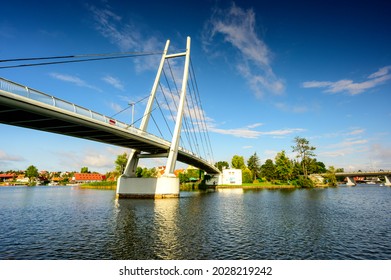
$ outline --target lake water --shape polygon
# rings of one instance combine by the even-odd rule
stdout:
[[[349,259],[391,259],[391,188],[377,185],[359,185],[355,187],[344,187],[317,189],[271,190],[243,191],[239,189],[221,190],[213,192],[181,192],[181,199],[148,200],[115,199],[115,191],[83,189],[75,187],[0,187],[0,259],[156,259],[211,259],[215,260],[238,259],[326,259],[330,260]]]

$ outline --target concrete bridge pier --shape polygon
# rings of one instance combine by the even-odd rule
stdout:
[[[172,198],[179,197],[179,178],[173,177],[169,177],[163,176],[159,178],[141,178],[127,177],[126,175],[122,175],[118,180],[116,194],[118,198],[153,198],[151,199],[160,198]]]
[[[387,186],[391,186],[391,175],[385,175],[385,185]]]
[[[350,186],[355,186],[356,184],[356,183],[354,179],[354,177],[349,177],[348,175],[347,180],[347,184],[345,185]]]

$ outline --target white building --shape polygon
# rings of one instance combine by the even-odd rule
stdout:
[[[242,170],[240,169],[223,169],[222,176],[221,174],[222,179],[220,184],[225,185],[242,185]]]
[[[213,177],[209,180],[207,182],[208,185],[242,185],[242,170],[240,169],[223,169],[222,173],[218,175]]]

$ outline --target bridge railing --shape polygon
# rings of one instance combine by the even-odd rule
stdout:
[[[61,109],[99,121],[127,130],[135,134],[160,142],[165,140],[152,134],[143,131],[130,125],[83,107],[47,94],[28,87],[5,79],[0,77],[0,90],[8,92],[46,104]]]

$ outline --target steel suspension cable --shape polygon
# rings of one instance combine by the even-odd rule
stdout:
[[[163,140],[164,138],[164,137],[160,129],[155,120],[153,116],[153,114],[151,114],[151,117],[154,123],[160,134],[162,138]]]
[[[194,80],[196,88],[196,97],[198,97],[198,102],[199,102],[202,115],[202,123],[204,127],[206,136],[207,136],[208,141],[207,142],[209,145],[210,154],[211,158],[211,161],[214,162],[214,157],[210,139],[207,126],[206,123],[206,119],[204,113],[204,112],[201,101],[200,96],[198,85],[195,73],[193,66],[192,60],[190,59],[190,67],[192,71],[194,76]]]
[[[137,101],[132,104],[130,104],[125,108],[111,116],[110,118],[112,118],[121,113],[127,110],[131,107],[141,102],[149,97],[149,95],[147,95],[147,96]],[[132,124],[133,126],[133,123]]]
[[[159,108],[163,118],[169,131],[171,135],[172,138],[173,134],[168,124],[166,117],[165,117],[160,105],[159,102],[155,96],[155,100]]]
[[[189,135],[189,127],[186,116],[185,117],[185,113],[183,117],[183,118],[185,126],[185,131],[184,129],[185,135],[186,137],[189,145],[192,146]],[[167,64],[168,64],[173,81],[177,92],[177,94],[180,98],[180,92],[177,85],[175,77],[172,70],[171,66],[169,62],[169,60],[167,60]],[[193,151],[191,147],[192,153]]]
[[[191,92],[190,96],[195,112],[194,111],[197,126],[200,134],[201,144],[203,148],[204,154],[206,156],[208,155],[207,151],[205,151],[205,147],[203,139],[203,137],[202,136],[206,133],[202,133],[203,131],[200,127],[200,123],[202,120],[199,110],[200,107],[198,106],[197,101],[195,95],[196,90],[194,84],[194,72],[193,74],[190,68],[189,74],[190,80],[192,87],[193,91],[189,91]],[[188,84],[189,88],[191,87]],[[194,99],[193,101],[193,97],[194,95]]]
[[[202,137],[202,131],[200,130],[199,121],[197,120],[200,120],[197,115],[198,108],[194,102],[193,95],[193,91],[190,87],[189,83],[188,82],[189,94],[189,98],[192,104],[192,108],[193,114],[192,118],[195,120],[196,125],[198,129],[198,132],[194,127],[194,133],[197,143],[198,143],[197,133],[199,133],[199,136],[202,148],[205,156],[207,155]],[[189,75],[190,79],[191,81],[191,75]],[[192,124],[194,125],[194,123],[192,120]]]
[[[175,119],[172,111],[166,96],[165,93],[165,92],[160,82],[159,81],[159,86],[160,88],[166,103],[168,108],[169,109],[172,120],[174,120]]]
[[[161,52],[115,52],[113,53],[109,53],[93,54],[89,54],[69,55],[56,56],[40,57],[21,58],[17,58],[5,59],[0,60],[0,63],[6,62],[27,61],[32,60],[30,61],[38,60],[42,60],[63,59],[71,59],[85,57],[92,57],[119,56],[129,55],[148,54],[161,54]]]
[[[189,101],[188,103],[186,99],[186,106],[188,111],[190,123],[191,123],[193,133],[190,133],[190,130],[189,133],[193,138],[193,139],[196,149],[197,154],[201,156],[200,153],[198,142],[197,136],[196,136],[194,124],[192,120],[191,111],[189,107]]]
[[[192,103],[192,109],[190,109],[189,104],[189,102],[186,102],[188,111],[189,112],[189,116],[191,124],[192,124],[193,132],[192,134],[195,139],[195,141],[197,149],[198,154],[202,157],[202,156],[200,152],[198,140],[197,136],[197,132],[194,125],[193,119],[197,119],[193,117],[193,113],[192,113],[194,110],[194,103],[192,99],[192,92],[189,86],[189,84],[187,84],[189,94],[187,96],[187,100],[191,99],[190,100]]]
[[[177,105],[175,97],[173,93],[169,82],[166,74],[164,69],[163,67],[162,71],[166,81],[167,85],[168,88],[171,96],[172,101],[174,104],[176,111],[178,110],[178,105]],[[175,123],[175,118],[171,111],[171,107],[169,104],[168,107],[169,107],[173,123],[174,121]],[[180,137],[180,140],[181,146],[185,146],[184,145],[183,137]],[[190,144],[190,148],[193,153],[193,151],[192,146]],[[167,99],[167,104],[169,103]],[[166,99],[165,93],[164,96]],[[169,63],[167,60],[167,64]],[[178,87],[177,90],[178,92]],[[172,74],[172,71],[171,72]],[[175,85],[176,87],[176,84]]]
[[[24,64],[12,65],[0,66],[0,69],[18,68],[23,67],[41,66],[48,65],[60,64],[73,63],[104,60],[128,58],[133,57],[145,56],[154,55],[158,53],[140,53],[138,54],[127,55],[115,56],[104,57],[94,58],[79,59],[60,61],[45,62],[39,63],[34,63]]]

